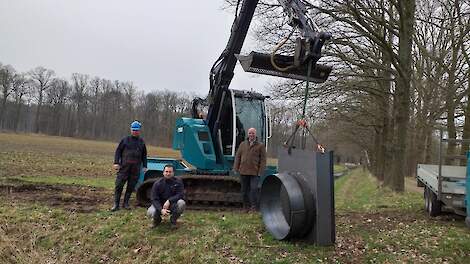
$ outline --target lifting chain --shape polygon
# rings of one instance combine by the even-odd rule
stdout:
[[[301,149],[305,149],[306,145],[306,136],[307,132],[311,137],[316,145],[316,151],[324,153],[325,149],[318,141],[309,128],[308,124],[305,118],[307,102],[308,98],[309,88],[309,81],[313,65],[313,61],[308,62],[307,77],[305,92],[303,102],[303,107],[302,111],[301,118],[296,122],[294,131],[289,137],[284,144],[284,146],[288,147],[288,153],[290,154],[293,148],[295,148],[294,143],[296,134],[301,127],[302,132],[301,145]]]

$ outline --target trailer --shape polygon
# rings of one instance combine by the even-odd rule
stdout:
[[[465,223],[470,229],[470,169],[470,152],[465,155],[455,155],[449,158],[456,159],[466,160],[466,166],[448,165],[444,165],[443,159],[450,157],[442,155],[443,144],[451,142],[460,143],[470,143],[470,140],[456,139],[449,139],[443,138],[441,133],[439,148],[439,160],[438,164],[417,164],[417,183],[419,187],[424,187],[424,192],[425,209],[429,216],[433,217],[438,215],[443,211],[449,211],[461,216],[465,216]]]

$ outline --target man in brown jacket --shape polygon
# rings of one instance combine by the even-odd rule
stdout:
[[[256,132],[256,128],[250,128],[248,131],[248,139],[242,142],[237,151],[234,164],[234,171],[239,172],[240,174],[241,186],[241,190],[243,197],[243,202],[245,209],[249,205],[251,210],[256,210],[258,202],[258,185],[260,177],[264,172],[266,165],[266,152],[264,144],[257,141]]]

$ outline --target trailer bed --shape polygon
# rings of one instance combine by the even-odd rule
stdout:
[[[442,188],[441,192],[444,194],[456,194],[465,195],[466,191],[466,166],[454,166],[444,165],[441,166]],[[436,193],[438,192],[439,165],[427,164],[418,164],[417,176],[418,180],[431,189]]]

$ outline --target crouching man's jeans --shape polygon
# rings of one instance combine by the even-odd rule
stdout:
[[[170,211],[171,217],[170,215],[170,220],[172,224],[175,224],[177,220],[181,215],[184,211],[186,207],[186,204],[184,200],[181,199],[177,201],[177,203],[170,204]],[[157,212],[156,208],[152,205],[148,208],[147,212],[147,216],[154,219],[156,218],[160,218],[161,220],[161,211]]]

